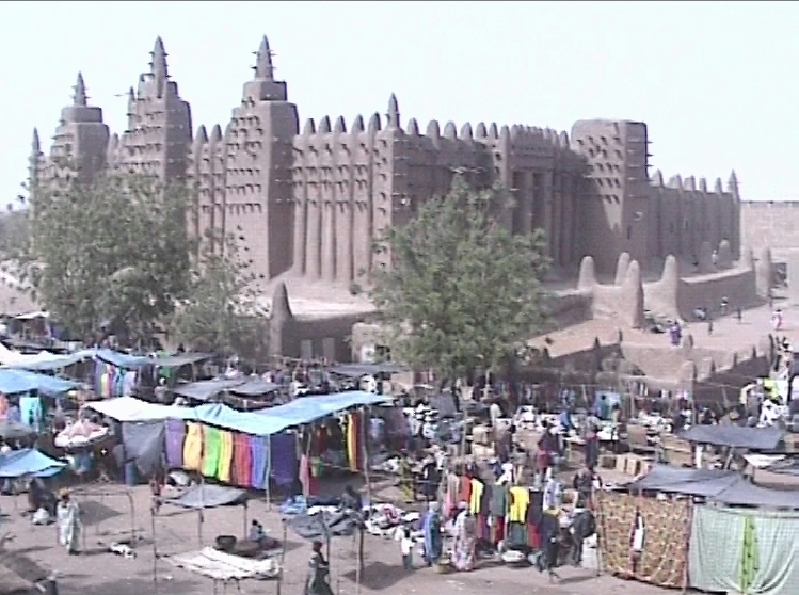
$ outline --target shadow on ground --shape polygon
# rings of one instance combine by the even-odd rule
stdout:
[[[107,506],[103,503],[96,500],[87,499],[80,502],[81,520],[84,527],[96,526],[104,521],[121,515],[121,513]]]
[[[366,565],[363,574],[360,578],[361,585],[370,590],[378,591],[386,589],[391,587],[401,580],[408,577],[410,572],[403,569],[399,562],[395,565],[391,565],[380,562],[375,562]],[[355,582],[357,578],[355,569],[340,575],[347,580]]]
[[[71,593],[79,593],[83,595],[107,595],[111,592],[115,595],[140,595],[144,593],[153,593],[155,584],[151,576],[150,578],[127,578],[88,584],[84,581],[66,578],[59,581],[59,590],[62,595],[67,595]],[[197,592],[197,584],[189,580],[180,580],[158,581],[159,592],[174,595],[179,595]]]

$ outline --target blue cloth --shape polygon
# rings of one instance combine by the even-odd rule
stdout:
[[[308,507],[305,497],[300,495],[290,497],[280,505],[280,510],[281,514],[293,516],[296,515],[304,514]]]
[[[282,488],[291,486],[295,478],[298,465],[296,445],[296,436],[292,433],[284,433],[274,434],[269,438],[269,446],[271,453],[270,478],[277,486]]]
[[[43,419],[43,411],[42,402],[39,397],[26,396],[22,396],[19,400],[20,421],[37,429],[41,426]]]
[[[440,518],[437,512],[429,511],[424,518],[423,523],[423,527],[425,543],[425,558],[429,564],[433,564],[441,557],[443,548],[442,537],[440,531]]]
[[[22,450],[11,451],[0,455],[0,478],[15,478],[25,476],[41,477],[44,478],[52,476],[61,471],[65,467],[64,463],[51,458],[45,454],[35,449],[20,449]]]
[[[259,489],[266,489],[269,479],[267,476],[268,456],[269,443],[267,437],[259,436],[253,436],[251,444],[252,453],[251,462],[251,479],[252,487]]]

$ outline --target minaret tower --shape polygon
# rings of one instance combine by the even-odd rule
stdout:
[[[241,105],[234,109],[226,137],[227,146],[225,231],[239,235],[248,260],[252,259],[252,272],[265,281],[287,270],[291,266],[293,230],[292,172],[293,138],[299,131],[297,106],[288,101],[287,83],[276,80],[272,52],[267,37],[263,36],[256,54],[253,79],[243,84]]]

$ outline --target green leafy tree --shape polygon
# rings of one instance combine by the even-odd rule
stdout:
[[[188,297],[176,310],[171,326],[171,331],[174,337],[188,346],[199,351],[212,351],[230,355],[236,354],[248,358],[258,358],[266,346],[267,328],[266,310],[258,302],[258,280],[251,270],[252,261],[247,256],[247,248],[240,248],[235,234],[220,238],[210,235],[201,246],[201,256],[192,274],[191,288]]]
[[[389,337],[392,356],[416,368],[431,368],[451,379],[479,370],[496,369],[508,364],[526,350],[526,340],[539,332],[546,321],[547,305],[541,279],[548,266],[544,234],[541,230],[525,235],[514,235],[498,220],[499,211],[511,204],[510,197],[499,187],[474,193],[461,177],[455,177],[450,194],[431,199],[420,206],[414,218],[406,225],[390,228],[377,244],[377,251],[388,256],[391,266],[375,271],[371,298],[381,313]]]
[[[162,184],[153,178],[131,174],[108,173],[87,181],[63,166],[61,176],[46,184],[41,184],[32,189],[31,243],[23,264],[37,301],[74,334],[87,338],[102,321],[109,320],[123,327],[133,340],[146,340],[159,330],[159,321],[172,314],[177,300],[185,298],[190,286],[191,257],[195,245],[188,232],[189,196],[186,185],[180,182]]]

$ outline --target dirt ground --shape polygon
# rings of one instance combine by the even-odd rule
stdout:
[[[214,593],[212,581],[175,567],[168,561],[168,556],[198,550],[213,543],[215,536],[221,534],[241,534],[243,530],[243,506],[206,510],[201,541],[198,535],[198,513],[183,511],[165,504],[156,520],[154,530],[149,510],[149,493],[146,485],[131,489],[107,484],[104,495],[76,494],[83,512],[84,544],[81,556],[71,557],[57,544],[56,527],[34,527],[20,515],[26,504],[25,496],[1,496],[0,503],[3,515],[2,530],[16,536],[6,549],[36,563],[41,573],[58,571],[60,594],[141,595],[145,593],[166,593],[173,595],[184,593]],[[335,592],[348,595],[375,593],[403,595],[434,589],[440,595],[481,593],[498,588],[506,594],[518,588],[527,593],[585,595],[600,593],[604,595],[626,594],[647,595],[663,591],[641,583],[623,581],[607,576],[597,576],[594,570],[568,567],[560,569],[561,580],[553,585],[533,568],[513,569],[502,566],[483,566],[468,574],[438,575],[425,567],[409,573],[402,570],[398,545],[391,540],[366,535],[366,568],[360,589],[356,588],[354,542],[352,538],[334,538],[331,551],[332,583]],[[309,544],[296,535],[288,534],[282,595],[301,595],[310,551]],[[264,500],[249,501],[247,517],[259,519],[270,535],[281,539],[284,530],[277,506],[269,508]],[[136,548],[137,559],[125,559],[107,552],[107,545],[128,535],[133,527],[141,538]],[[241,585],[241,592],[277,593],[277,583],[248,581]],[[375,498],[391,495],[392,487],[374,492]],[[228,585],[227,589],[234,593],[237,585]],[[131,515],[128,493],[134,505]]]

